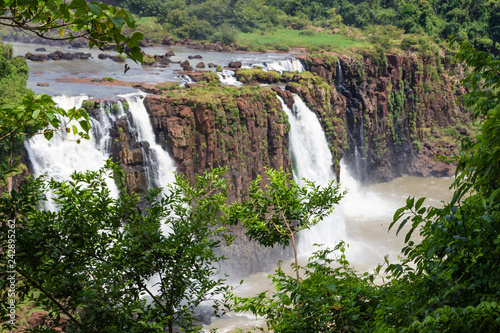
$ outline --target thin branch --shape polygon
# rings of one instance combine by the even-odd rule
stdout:
[[[56,305],[60,308],[62,312],[68,316],[70,320],[74,322],[83,332],[84,328],[80,322],[75,318],[74,318],[68,310],[56,299],[47,291],[39,284],[35,281],[26,273],[17,267],[17,272],[22,276],[28,280],[34,287],[38,289],[46,296]]]

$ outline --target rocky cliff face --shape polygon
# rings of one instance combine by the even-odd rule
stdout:
[[[291,168],[287,151],[288,143],[288,133],[286,115],[281,108],[281,104],[272,90],[258,87],[241,89],[224,87],[212,88],[193,87],[182,91],[173,91],[166,95],[151,95],[146,97],[145,105],[151,117],[156,136],[164,148],[170,152],[176,162],[178,171],[192,179],[198,174],[211,168],[227,166],[229,178],[233,185],[230,195],[231,201],[246,196],[246,188],[253,179],[264,172],[266,167],[278,169],[282,168],[289,173]]]
[[[301,57],[306,69],[324,79],[332,89],[330,100],[332,107],[344,122],[345,138],[343,143],[346,162],[356,170],[358,179],[370,182],[387,181],[404,174],[419,176],[448,176],[453,174],[455,167],[436,160],[436,156],[453,154],[459,135],[468,135],[470,131],[470,117],[456,101],[457,97],[465,92],[459,86],[459,79],[463,74],[459,65],[454,66],[427,58],[420,59],[414,54],[399,55],[393,54],[386,54],[387,61],[374,59],[373,55],[365,55],[358,58],[339,55],[322,55]]]

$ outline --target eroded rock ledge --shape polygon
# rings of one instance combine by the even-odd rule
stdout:
[[[249,183],[258,175],[263,174],[266,167],[278,169],[282,168],[289,173],[291,168],[287,150],[288,144],[288,127],[285,114],[281,109],[281,104],[272,90],[258,87],[240,89],[223,87],[209,88],[196,87],[189,89],[189,93],[182,94],[175,92],[163,96],[151,95],[146,97],[145,106],[150,114],[157,139],[176,161],[179,171],[192,179],[198,174],[211,168],[228,166],[228,175],[234,187],[230,192],[230,198],[234,200],[244,197]]]

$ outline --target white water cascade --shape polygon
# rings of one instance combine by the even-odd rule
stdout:
[[[186,83],[192,83],[194,82],[190,76],[188,75],[182,75],[178,77],[181,82],[180,85],[182,87],[184,87]]]
[[[254,63],[250,65],[245,65],[241,67],[246,68],[254,68],[258,67],[263,69],[265,71],[272,71],[270,70],[276,71],[280,73],[287,72],[302,72],[305,70],[302,64],[298,59],[292,58],[287,59],[274,61],[270,61],[259,63]]]
[[[288,58],[288,59],[258,63],[246,64],[243,65],[242,68],[247,69],[256,68],[260,68],[266,71],[276,71],[280,73],[287,72],[302,72],[305,70],[302,64],[298,59],[293,58]],[[234,71],[225,69],[221,72],[217,72],[222,84],[228,85],[241,86],[244,84],[239,82],[236,77]]]
[[[168,153],[157,143],[149,115],[143,103],[144,95],[133,94],[123,95],[129,105],[129,116],[131,116],[137,133],[137,141],[145,141],[149,143],[150,158],[148,158],[148,162],[152,175],[152,179],[155,186],[164,188],[175,180],[174,172],[175,170],[175,163]]]
[[[304,103],[299,96],[294,94],[294,99],[295,103],[291,111],[282,100],[283,108],[288,115],[290,126],[290,151],[294,178],[301,183],[303,178],[313,181],[320,185],[327,185],[330,181],[335,179],[332,156],[324,133],[317,117]],[[309,230],[300,231],[298,250],[301,256],[309,255],[315,250],[314,243],[323,244],[332,247],[340,240],[345,238],[345,224],[342,214],[336,214],[334,213]]]
[[[109,158],[107,147],[109,140],[108,132],[114,117],[116,117],[110,113],[101,108],[100,113],[101,123],[92,119],[92,129],[90,132],[90,140],[81,140],[80,145],[75,142],[77,138],[72,134],[61,131],[56,132],[51,140],[47,140],[41,135],[37,135],[25,142],[25,147],[32,166],[34,176],[38,177],[45,174],[49,179],[52,178],[59,181],[67,180],[74,171],[97,170],[104,166],[104,162]],[[66,110],[75,107],[79,108],[88,97],[86,96],[57,96],[53,98],[58,105]],[[108,186],[113,196],[118,196],[118,190],[113,181],[109,181]],[[47,202],[46,209],[55,210],[53,203]]]
[[[231,70],[224,70],[221,72],[217,72],[218,75],[222,84],[228,85],[241,86],[244,84],[240,82],[236,79],[235,72]]]

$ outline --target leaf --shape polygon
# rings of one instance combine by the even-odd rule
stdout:
[[[430,259],[431,259],[432,255],[433,256],[435,249],[435,245],[432,245],[430,249],[427,252],[427,258]]]
[[[51,131],[44,133],[44,137],[48,140],[50,140],[53,136],[53,132]]]
[[[96,14],[98,15],[101,14],[102,10],[102,9],[98,4],[90,3],[88,5],[90,10]]]
[[[35,121],[37,119],[41,111],[42,110],[38,109],[34,111],[32,115],[32,117]]]
[[[120,28],[122,27],[125,22],[125,19],[122,17],[116,17],[111,20],[113,24]]]
[[[129,52],[131,56],[131,58],[135,61],[143,62],[143,55],[140,48],[136,46],[137,47],[132,47]]]
[[[423,203],[425,199],[425,197],[423,197],[419,199],[418,200],[415,205],[415,210],[419,210]]]
[[[83,130],[88,133],[88,132],[90,128],[90,127],[89,123],[85,120],[81,120],[79,123]]]
[[[86,0],[73,0],[69,6],[70,9],[74,9],[85,8],[87,7],[87,3]]]
[[[401,230],[404,226],[410,219],[410,217],[409,216],[405,218],[400,224],[396,232],[396,235],[398,235]]]

